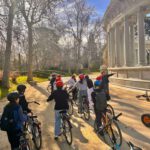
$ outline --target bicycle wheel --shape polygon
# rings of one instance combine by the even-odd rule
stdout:
[[[109,127],[108,126],[107,132],[111,141],[112,144],[115,145],[119,146],[119,148],[122,144],[122,134],[120,129],[116,121],[113,121]]]
[[[63,120],[63,128],[64,132],[63,133],[66,140],[69,145],[73,144],[72,143],[72,132],[71,128],[72,128],[71,124],[69,120]]]
[[[109,104],[107,104],[107,112],[113,116],[115,116],[115,113],[113,107]]]
[[[90,111],[88,106],[85,102],[83,105],[83,111],[85,120],[89,120],[90,118]]]
[[[19,150],[31,150],[30,146],[28,142],[29,142],[24,136],[22,140],[21,139]]]
[[[42,137],[40,129],[39,131],[39,127],[36,123],[35,125],[34,123],[32,131],[33,139],[34,144],[36,149],[39,150],[41,149],[42,145]]]
[[[144,114],[141,116],[141,120],[142,122],[145,126],[150,128],[150,114]]]
[[[68,112],[69,116],[73,115],[73,105],[72,100],[69,100],[68,105],[69,103],[69,108]]]

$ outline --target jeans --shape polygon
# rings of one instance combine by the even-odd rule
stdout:
[[[54,130],[55,136],[59,136],[61,132],[61,117],[59,112],[63,110],[55,110],[55,129]]]

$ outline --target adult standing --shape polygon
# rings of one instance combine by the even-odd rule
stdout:
[[[114,74],[115,73],[108,74],[107,71],[102,71],[101,75],[102,73],[102,80],[104,87],[104,89],[106,93],[107,100],[110,100],[109,87],[109,77],[113,76]]]

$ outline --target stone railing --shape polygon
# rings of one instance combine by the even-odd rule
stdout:
[[[112,72],[116,73],[115,76],[115,77],[120,78],[126,78],[133,79],[146,80],[150,80],[150,66],[140,66],[138,67],[130,67],[114,68],[109,68],[109,71]]]

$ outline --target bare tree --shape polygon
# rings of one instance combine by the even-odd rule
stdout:
[[[8,11],[8,16],[7,31],[6,47],[5,54],[5,59],[4,66],[3,75],[2,82],[2,86],[6,88],[9,88],[9,79],[10,63],[11,50],[12,42],[12,38],[13,24],[15,12],[16,6],[16,2],[18,1],[14,0],[9,0],[11,1],[4,0],[4,5],[7,7]]]
[[[26,23],[28,30],[28,45],[29,49],[28,54],[28,76],[27,81],[32,81],[33,79],[32,71],[33,57],[33,26],[37,24],[41,21],[43,16],[47,14],[47,9],[53,8],[50,6],[54,6],[54,5],[56,2],[56,0],[25,0],[21,0],[20,5],[20,9],[23,16],[26,22]]]
[[[72,0],[74,1],[69,1],[71,4],[68,3],[68,0],[65,6],[65,13],[67,21],[68,28],[74,39],[74,47],[76,47],[75,61],[77,65],[76,68],[77,73],[79,69],[80,69],[81,59],[81,48],[84,36],[84,32],[88,26],[88,25],[90,18],[91,15],[93,11],[93,8],[89,7],[86,2],[85,0]],[[70,6],[69,7],[69,8],[66,7]]]

